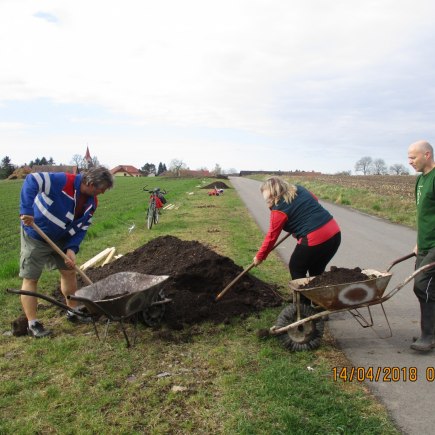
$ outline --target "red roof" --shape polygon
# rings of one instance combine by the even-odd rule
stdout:
[[[135,167],[131,165],[119,165],[109,171],[113,174],[114,174],[118,172],[125,172],[127,173],[136,175],[140,173],[138,169]]]

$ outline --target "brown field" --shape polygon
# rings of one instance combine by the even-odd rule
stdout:
[[[397,196],[403,198],[414,199],[414,187],[416,179],[414,175],[402,176],[386,175],[352,176],[313,174],[315,175],[292,176],[288,177],[295,182],[310,181],[315,181],[332,185],[340,186],[353,189],[367,190],[376,194],[388,196]]]

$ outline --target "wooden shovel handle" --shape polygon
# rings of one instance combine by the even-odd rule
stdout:
[[[248,272],[256,265],[253,263],[242,272],[232,281],[218,294],[215,300],[218,301],[234,284]]]
[[[54,250],[63,258],[68,261],[70,261],[70,258],[51,240],[41,229],[37,224],[33,222],[31,226],[53,249]],[[93,284],[93,283],[89,277],[76,265],[74,265],[74,269],[78,272],[87,284]]]
[[[215,299],[215,301],[218,301],[235,283],[255,266],[255,263],[253,263],[249,266],[242,272],[229,284],[219,293]],[[275,244],[271,251],[275,249],[278,246],[287,238],[292,234],[288,233],[279,241]]]

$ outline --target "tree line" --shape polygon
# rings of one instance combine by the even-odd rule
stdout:
[[[408,169],[402,164],[397,163],[392,165],[388,168],[384,160],[379,158],[377,159],[373,159],[369,156],[365,156],[358,160],[355,164],[355,172],[362,172],[363,175],[409,175]]]
[[[9,156],[2,157],[0,164],[0,179],[5,179],[12,175],[15,170],[21,167],[48,166],[52,166],[57,165],[52,157],[48,158],[44,157],[40,158],[38,157],[30,162],[20,166],[13,164]],[[99,161],[97,157],[94,157],[89,161],[79,154],[75,154],[72,158],[70,164],[76,166],[80,172],[81,171],[90,167],[91,166],[99,166]],[[146,176],[153,174],[157,176],[167,171],[166,164],[160,162],[156,168],[156,164],[146,163],[138,170],[142,175]],[[60,165],[64,165],[62,162]]]

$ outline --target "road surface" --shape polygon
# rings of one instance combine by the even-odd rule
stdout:
[[[378,381],[366,381],[367,385],[386,407],[400,430],[406,434],[427,434],[435,432],[435,350],[426,354],[419,353],[410,349],[413,336],[419,336],[419,304],[413,292],[412,281],[384,304],[393,335],[389,338],[378,338],[373,329],[382,337],[388,336],[389,330],[379,304],[373,307],[374,328],[363,328],[357,322],[348,312],[332,314],[328,325],[339,346],[343,350],[355,369],[355,377],[357,373],[363,378],[370,374],[369,368],[372,367],[380,376]],[[408,228],[337,205],[322,202],[338,222],[342,230],[342,244],[327,269],[332,265],[350,268],[356,267],[367,268],[383,271],[396,259],[412,252],[416,239],[416,232]],[[231,182],[244,202],[263,233],[267,232],[269,221],[269,211],[259,191],[260,182],[240,177],[231,177]],[[386,291],[393,289],[413,272],[414,259],[409,259],[393,267],[390,271],[393,275]],[[290,237],[275,250],[287,265],[295,244],[294,239]],[[267,267],[267,261],[259,267]],[[347,378],[350,383],[350,371]],[[351,382],[358,382],[355,378]]]

